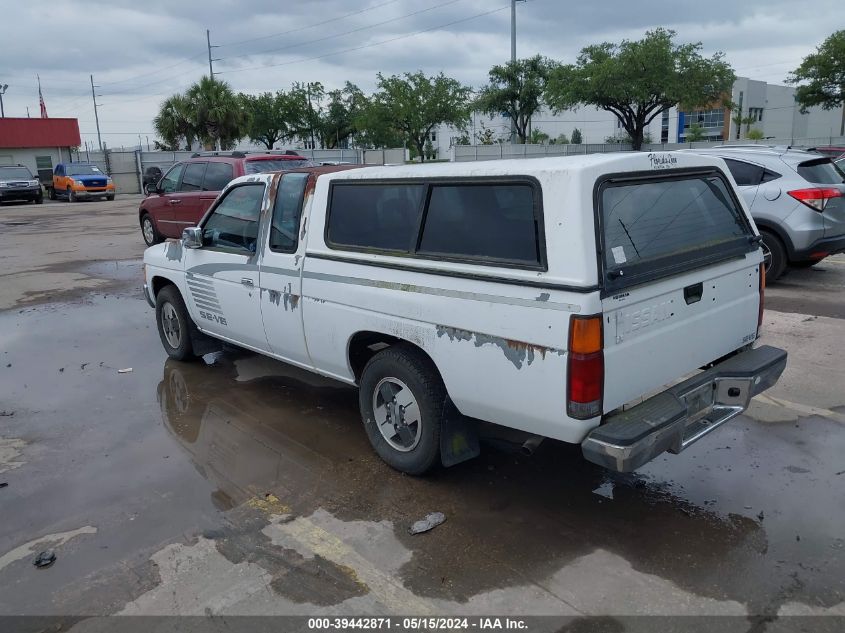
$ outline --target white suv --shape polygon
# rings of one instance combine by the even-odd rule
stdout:
[[[185,361],[210,349],[209,341],[220,339],[359,387],[360,412],[373,447],[390,466],[417,475],[440,463],[449,465],[478,454],[474,420],[493,422],[531,434],[581,444],[586,458],[617,471],[630,471],[667,450],[677,452],[743,411],[753,396],[774,384],[786,365],[786,352],[767,346],[753,348],[762,318],[764,275],[758,234],[721,159],[678,153],[621,153],[561,158],[345,169],[326,167],[241,177],[229,184],[197,228],[186,229],[183,239],[153,246],[145,252],[145,294],[155,309],[162,344],[171,357]]]

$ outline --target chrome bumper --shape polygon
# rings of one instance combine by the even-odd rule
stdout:
[[[617,472],[630,472],[666,451],[677,453],[746,410],[752,397],[764,391],[775,384],[786,366],[787,352],[770,346],[762,346],[736,355],[633,407],[607,416],[601,425],[592,430],[581,444],[585,459]]]
[[[145,282],[143,285],[143,293],[145,298],[147,302],[151,308],[155,309],[155,301],[151,294],[151,288]]]

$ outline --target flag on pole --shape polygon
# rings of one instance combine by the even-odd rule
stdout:
[[[40,80],[40,76],[37,75],[38,85],[38,89],[40,108],[40,118],[48,118],[46,107],[42,94]]]

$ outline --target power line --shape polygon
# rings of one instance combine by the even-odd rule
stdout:
[[[323,37],[305,42],[289,44],[281,47],[248,53],[244,53],[223,58],[222,60],[232,59],[251,56],[263,55],[268,53],[295,48],[301,48],[316,43],[355,33],[398,21],[448,5],[454,4],[465,0],[449,0],[433,6],[369,25],[362,26],[351,30]]]
[[[321,26],[367,12],[387,5],[394,4],[401,0],[390,0],[378,4],[331,19],[318,22],[302,27],[295,28],[290,30],[253,38],[227,43],[221,44],[220,47],[225,47],[236,46],[245,43],[259,41],[306,30]]]
[[[494,9],[483,12],[461,19],[438,25],[407,34],[368,44],[332,52],[321,55],[283,62],[275,64],[264,65],[223,71],[218,71],[217,74],[224,74],[284,66],[308,61],[312,61],[369,48],[416,36],[428,32],[444,28],[485,16],[501,11],[510,7],[509,4]]]

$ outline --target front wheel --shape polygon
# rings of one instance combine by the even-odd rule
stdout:
[[[149,214],[145,212],[141,220],[142,235],[147,246],[152,246],[161,242],[162,238],[155,226]]]
[[[50,200],[56,200],[57,198],[55,190],[55,188],[49,186],[48,191],[48,196]]]
[[[67,194],[67,198],[69,202],[76,202],[77,198],[75,194],[72,189],[68,187],[66,192]]]
[[[112,201],[116,198],[115,197],[114,195],[107,195],[105,200]]]
[[[196,326],[192,322],[180,293],[175,286],[169,285],[162,289],[156,297],[156,320],[161,341],[166,352],[171,358],[181,361],[190,360],[194,358],[192,339],[192,334]]]
[[[436,466],[440,459],[440,437],[446,399],[446,391],[438,371],[429,358],[412,346],[397,345],[379,352],[367,363],[360,380],[359,405],[367,436],[374,449],[385,462],[397,470],[412,475],[422,475]]]

